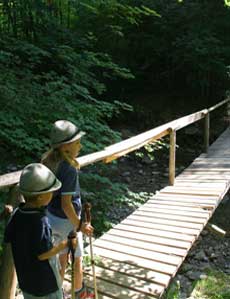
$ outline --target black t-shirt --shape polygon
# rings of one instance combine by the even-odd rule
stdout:
[[[82,207],[81,205],[80,190],[79,179],[78,170],[74,167],[64,160],[64,161],[60,162],[56,175],[56,177],[60,180],[62,184],[61,188],[56,191],[53,196],[52,200],[49,204],[48,209],[50,213],[58,217],[64,218],[68,218],[67,217],[61,206],[61,199],[62,195],[72,195],[72,202],[75,210],[78,216],[80,216]]]
[[[52,240],[52,232],[44,209],[25,209],[23,204],[18,208],[17,208],[11,217],[6,227],[4,239],[6,243],[11,243],[13,255],[19,286],[23,292],[36,296],[44,296],[49,294],[58,290],[58,286],[55,275],[49,263],[49,260],[40,261],[38,258],[39,255],[49,250],[53,247]]]

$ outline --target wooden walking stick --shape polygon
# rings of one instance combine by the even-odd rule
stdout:
[[[75,248],[73,246],[72,241],[75,237],[76,239],[76,233],[75,231],[71,231],[68,235],[68,255],[70,252],[71,256],[71,299],[75,299],[75,270],[74,272],[75,266],[74,268],[75,260]]]
[[[95,295],[95,299],[98,299],[97,286],[96,278],[95,265],[94,257],[93,252],[92,237],[93,236],[89,235],[90,249],[91,263],[93,276],[94,290]],[[91,223],[91,216],[90,212],[91,208],[91,204],[90,203],[86,203],[85,206],[85,219],[90,225]]]

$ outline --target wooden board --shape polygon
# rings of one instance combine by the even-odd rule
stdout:
[[[122,220],[122,224],[132,225],[133,226],[153,229],[157,229],[163,231],[174,232],[189,235],[195,236],[199,234],[200,230],[201,229],[196,229],[177,226],[172,224],[172,222],[171,221],[171,225],[167,225],[161,224],[154,222],[139,221],[135,218],[130,218],[123,221]]]
[[[167,188],[163,188],[160,192],[160,194],[164,193],[175,194],[179,194],[201,196],[218,197],[222,194],[223,190],[216,191],[215,189],[208,190],[204,190],[196,188],[183,188],[169,187],[165,187]]]
[[[128,224],[121,222],[123,223],[118,224],[114,229],[118,229],[127,231],[141,233],[144,235],[158,237],[167,238],[170,240],[177,240],[183,242],[186,249],[188,243],[192,243],[195,239],[196,238],[192,235],[187,235],[180,232],[179,233],[171,231],[162,230],[150,227],[151,228],[141,226],[137,226]]]
[[[126,237],[122,236],[113,235],[106,233],[108,234],[106,234],[100,238],[101,240],[110,241],[112,244],[115,243],[114,245],[116,248],[116,243],[121,244],[138,248],[152,251],[171,255],[176,255],[182,257],[188,252],[186,250],[174,247],[162,245],[157,244],[148,242],[149,241],[143,241],[142,239],[136,240],[138,239],[128,238],[127,240],[127,235],[126,233]]]
[[[206,211],[202,210],[198,208],[192,208],[187,207],[175,206],[166,205],[166,206],[158,204],[148,203],[142,206],[143,207],[138,208],[138,211],[142,211],[151,212],[152,210],[158,213],[168,214],[169,213],[173,215],[194,216],[192,217],[203,218],[208,218],[210,213]]]
[[[135,212],[132,214],[144,217],[152,218],[167,219],[173,220],[182,221],[193,223],[203,223],[209,217],[201,217],[199,214],[199,217],[195,217],[191,215],[186,215],[186,216],[182,214],[178,215],[177,213],[176,215],[174,214],[169,212],[167,213],[162,213],[158,211],[154,212],[148,211],[139,210]]]
[[[110,269],[117,272],[124,273],[137,278],[148,281],[151,281],[163,286],[167,286],[168,283],[170,279],[170,275],[153,271],[149,269],[141,268],[133,264],[125,263],[127,262],[108,258],[101,257],[96,261],[96,265],[102,267],[106,269]]]
[[[159,285],[153,282],[140,279],[138,279],[135,277],[128,275],[125,273],[118,272],[107,268],[104,268],[97,266],[95,268],[97,276],[102,278],[101,279],[101,280],[114,284],[123,288],[124,289],[126,288],[140,293],[141,294],[145,294],[150,296],[157,295],[161,294],[165,288],[161,285]],[[91,270],[89,273],[85,272],[85,275],[90,274]]]
[[[206,207],[209,206],[213,208],[214,209],[216,205],[212,203],[209,205],[210,204],[205,204],[198,202],[191,202],[175,201],[169,200],[165,197],[161,197],[158,199],[154,197],[155,198],[151,197],[153,198],[148,201],[148,204],[157,204],[168,207],[174,207],[191,208],[196,209],[200,211],[206,211]]]
[[[129,288],[123,285],[116,284],[115,276],[113,282],[108,280],[108,281],[104,280],[101,278],[97,278],[97,282],[99,295],[100,297],[98,298],[112,298],[125,299],[129,298],[136,299],[152,299],[161,296],[161,293],[158,294],[154,296],[152,293],[152,295],[148,295],[144,293],[140,293],[140,292],[131,288]],[[86,285],[92,288],[93,290],[93,277],[86,273],[85,274]]]
[[[182,263],[181,257],[170,254],[165,254],[151,250],[151,246],[148,250],[132,246],[131,242],[130,245],[125,245],[117,242],[107,241],[101,238],[94,242],[94,247],[98,247],[106,249],[113,251],[125,253],[130,255],[131,256],[143,257],[146,259],[153,261],[159,262],[164,264],[177,266],[181,261]]]
[[[112,250],[101,247],[95,246],[94,249],[94,254],[103,257],[118,260],[121,262],[125,262],[125,263],[141,267],[142,268],[148,269],[173,276],[174,276],[177,270],[177,267],[173,265],[166,264],[159,262],[147,259],[143,258],[145,257],[140,257],[136,255],[131,255],[127,253]]]
[[[125,219],[130,220],[136,220],[138,223],[141,222],[145,223],[158,224],[162,225],[161,224],[170,226],[174,226],[178,227],[195,229],[199,230],[203,228],[203,224],[197,223],[186,222],[186,221],[170,219],[170,217],[165,219],[159,218],[149,217],[138,215],[134,213],[127,218]]]
[[[107,231],[106,235],[113,236],[118,236],[124,238],[141,241],[142,242],[147,242],[149,246],[156,245],[161,245],[172,248],[181,249],[182,249],[184,253],[185,248],[187,250],[191,247],[191,242],[180,241],[173,239],[165,237],[166,238],[152,235],[148,235],[143,233],[134,232],[127,230],[123,227],[123,229],[111,229],[108,233]]]
[[[169,196],[166,194],[157,194],[154,198],[160,201],[164,201],[165,199],[167,202],[171,202],[169,201],[176,203],[178,202],[191,204],[202,205],[209,205],[215,207],[217,204],[218,200],[216,199],[212,199],[208,198],[208,199],[203,198],[193,197],[188,198],[187,196],[178,196],[180,195],[174,196]]]

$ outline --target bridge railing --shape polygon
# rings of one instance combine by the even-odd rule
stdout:
[[[228,98],[211,107],[177,119],[130,138],[104,148],[103,150],[90,154],[79,157],[76,159],[79,164],[81,168],[99,161],[103,161],[104,163],[108,163],[142,147],[159,139],[167,135],[170,135],[170,146],[169,179],[171,185],[174,181],[173,176],[175,173],[173,165],[175,164],[175,159],[176,131],[177,131],[202,119],[205,119],[204,132],[204,151],[207,152],[209,147],[210,129],[210,113],[223,105],[228,104],[228,113],[230,113],[230,98]],[[0,188],[10,187],[18,183],[21,171],[16,171],[0,176]]]
[[[228,105],[226,110],[228,114],[228,119],[230,116],[230,96],[228,98],[211,107],[188,115],[177,119],[130,138],[109,146],[100,151],[80,157],[76,159],[81,168],[99,161],[103,161],[104,163],[108,163],[142,147],[159,139],[167,135],[170,135],[169,159],[169,184],[174,185],[175,175],[176,149],[176,132],[181,129],[198,121],[204,118],[204,152],[207,152],[209,147],[210,131],[210,113],[222,106]],[[0,286],[2,298],[7,299],[14,299],[15,294],[16,282],[11,253],[9,247],[5,246],[3,251],[2,262],[0,269]],[[8,203],[14,205],[15,203],[15,199],[18,195],[14,187],[18,182],[20,177],[21,171],[16,171],[0,176],[0,189],[9,188],[10,190]]]

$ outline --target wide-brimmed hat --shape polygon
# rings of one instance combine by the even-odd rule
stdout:
[[[45,165],[38,163],[33,163],[28,165],[23,169],[23,170],[20,177],[19,185],[19,189],[22,194],[28,196],[30,196],[42,194],[55,191],[57,190],[61,187],[61,183],[56,177],[51,170],[46,167]]]
[[[81,138],[84,134],[85,136],[85,132],[81,131],[76,125],[69,121],[65,120],[59,120],[55,122],[52,127],[50,137],[51,146],[54,148],[56,148],[61,145],[64,144],[70,143]]]

